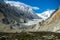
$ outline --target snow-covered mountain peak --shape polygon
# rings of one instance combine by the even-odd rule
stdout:
[[[43,12],[39,14],[36,14],[43,19],[44,20],[45,20],[50,17],[50,15],[56,10],[48,10]]]
[[[27,12],[33,14],[34,14],[34,11],[32,10],[38,10],[40,8],[32,6],[31,6],[21,2],[17,1],[3,1],[7,4],[10,4],[10,6],[13,6],[17,8],[17,9],[22,11],[23,12]]]

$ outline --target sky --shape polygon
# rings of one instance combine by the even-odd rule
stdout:
[[[35,6],[39,8],[39,10],[33,10],[37,13],[42,13],[43,11],[50,10],[54,10],[58,8],[60,4],[60,0],[8,0],[11,1],[18,1],[26,4],[31,6]]]

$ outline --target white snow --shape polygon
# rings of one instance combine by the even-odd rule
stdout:
[[[34,7],[21,2],[17,1],[5,1],[5,3],[10,4],[10,5],[15,7],[23,12],[28,12],[33,14],[33,8],[35,10],[39,10],[39,8],[34,6]]]
[[[4,2],[8,3],[12,6],[19,7],[23,6],[24,7],[28,7],[35,10],[39,10],[39,7],[27,5],[27,4],[17,1],[6,1]]]
[[[45,20],[50,17],[50,15],[56,10],[48,10],[43,12],[39,14],[36,14],[43,19],[44,20]]]

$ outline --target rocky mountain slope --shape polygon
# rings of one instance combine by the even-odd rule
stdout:
[[[59,8],[54,12],[52,12],[54,13],[50,16],[51,17],[46,20],[39,21],[33,22],[37,24],[26,27],[22,27],[22,29],[18,29],[20,28],[18,26],[12,29],[11,29],[9,25],[4,24],[0,22],[0,29],[1,27],[0,31],[3,32],[1,31],[6,32],[14,32],[12,31],[16,32],[27,31],[34,31],[32,32],[37,31],[46,31],[55,32],[59,32],[60,30],[60,8]],[[0,16],[2,18],[4,18],[4,16]],[[1,13],[0,13],[1,15],[3,14]]]
[[[56,12],[55,10],[47,20],[42,20],[41,22],[37,21],[39,22],[36,22],[36,26],[32,29],[28,30],[31,31],[32,31],[32,30],[37,32],[38,31],[46,31],[55,32],[59,32],[60,30],[60,7],[56,9]]]
[[[1,2],[0,5],[0,12],[3,13],[4,16],[9,20],[15,20],[17,22],[24,22],[25,21],[26,23],[28,20],[37,19],[39,18],[34,12],[31,8],[23,6],[24,8],[24,10],[20,9],[16,8],[18,7],[12,6],[11,7],[10,3]],[[21,20],[25,20],[23,21]],[[31,10],[30,11],[30,9],[31,9]]]
[[[40,29],[38,30],[45,31],[51,31],[55,32],[60,31],[60,8],[58,8],[50,17],[48,20],[44,21],[40,27]]]
[[[34,31],[51,31],[51,32],[59,32],[60,31],[60,8],[59,8],[51,14],[51,16],[47,20],[41,20],[41,18],[35,14],[35,15],[33,10],[30,10],[30,8],[29,7],[28,8],[24,6],[24,10],[18,9],[15,6],[12,6],[9,3],[2,2],[0,3],[0,32],[21,32],[21,31],[33,31],[34,32]],[[21,24],[25,24],[25,25],[23,25],[23,27],[21,26]],[[33,24],[33,25],[29,25],[29,24]],[[36,19],[35,21],[33,19]],[[37,19],[39,19],[38,21]],[[35,24],[33,24],[34,22]],[[20,27],[22,27],[21,29]],[[25,10],[25,11],[24,11]],[[31,22],[31,23],[30,23]],[[26,24],[25,23],[26,23]],[[27,25],[27,26],[26,26]],[[29,25],[29,26],[28,26]]]
[[[33,19],[40,19],[40,17],[36,15],[34,12],[30,7],[26,7],[25,5],[22,5],[23,6],[23,9],[21,7],[19,8],[14,6],[11,6],[10,3],[6,3],[6,2],[0,2],[0,27],[1,29],[0,30],[1,33],[2,31],[7,31],[8,30],[9,31],[10,30],[11,31],[10,28],[12,29],[12,27],[14,27],[14,29],[12,31],[14,30],[16,31],[15,28],[19,29],[19,27],[21,27],[21,25],[22,23],[26,23],[33,20]],[[21,8],[21,9],[20,8]],[[22,28],[23,28],[23,27]]]

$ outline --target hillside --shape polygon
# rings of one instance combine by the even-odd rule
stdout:
[[[39,30],[50,31],[55,31],[53,32],[60,31],[60,8],[58,8],[51,16],[50,18],[42,23],[43,24],[40,28]]]

